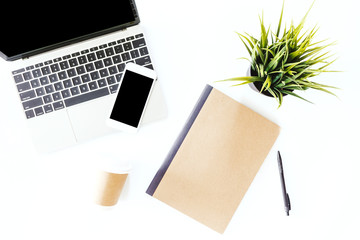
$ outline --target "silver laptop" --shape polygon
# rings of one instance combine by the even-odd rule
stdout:
[[[113,104],[121,76],[126,63],[130,61],[149,68],[154,68],[144,34],[140,26],[140,21],[134,0],[106,1],[78,4],[63,1],[58,4],[42,4],[29,1],[19,4],[14,1],[8,3],[7,7],[16,17],[11,20],[9,24],[2,25],[2,35],[0,39],[0,56],[8,61],[12,61],[9,79],[14,82],[14,88],[19,97],[19,110],[23,111],[32,133],[35,145],[40,152],[48,152],[69,146],[79,142],[115,131],[107,126],[105,121]],[[153,121],[166,116],[166,107],[159,81],[157,81],[144,117],[143,123]],[[8,16],[2,14],[1,18],[3,23]]]

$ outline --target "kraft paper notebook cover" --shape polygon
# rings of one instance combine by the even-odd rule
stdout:
[[[217,90],[207,85],[174,145],[147,190],[148,194],[184,213],[218,232],[223,233],[259,169],[273,145],[279,133],[280,128],[272,122]]]

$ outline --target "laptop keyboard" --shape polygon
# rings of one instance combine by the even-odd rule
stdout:
[[[132,62],[153,69],[151,61],[143,34],[138,34],[129,37],[78,52],[23,68],[12,72],[22,103],[25,114],[28,119],[36,117],[104,96],[116,93],[118,88],[121,77],[127,62]]]

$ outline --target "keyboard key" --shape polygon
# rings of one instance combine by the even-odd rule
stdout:
[[[82,55],[84,56],[79,56],[78,59],[79,64],[83,64],[87,63],[87,59],[86,56]]]
[[[29,71],[35,68],[33,65],[31,66],[26,67],[26,70]]]
[[[97,69],[99,69],[104,67],[103,61],[101,60],[94,62],[96,70]]]
[[[94,64],[93,63],[89,63],[85,65],[85,67],[87,71],[87,72],[91,72],[91,71],[95,70]]]
[[[65,80],[63,82],[64,87],[67,88],[74,86],[72,85],[72,81],[69,79]]]
[[[39,64],[35,64],[36,69],[37,68],[39,68],[45,65],[42,63],[37,63]]]
[[[131,60],[130,54],[128,52],[124,52],[126,53],[121,54],[122,60],[125,62],[129,60]]]
[[[148,56],[141,58],[135,60],[136,64],[140,65],[144,66],[142,65],[150,64],[151,62],[150,57]]]
[[[20,74],[15,76],[14,77],[15,83],[19,83],[24,81],[22,75]]]
[[[149,53],[147,47],[142,47],[144,48],[140,48],[139,51],[141,56],[148,55]]]
[[[135,39],[135,37],[133,36],[129,36],[131,37],[127,37],[126,40],[126,41],[130,41]]]
[[[12,71],[12,74],[15,75],[25,72],[25,68],[23,68],[16,70]]]
[[[105,48],[106,56],[110,57],[108,56],[112,56],[116,53],[114,53],[114,49],[112,48],[107,48],[106,50]]]
[[[59,79],[62,80],[66,79],[67,77],[67,75],[65,71],[61,71],[63,72],[59,72],[58,75]]]
[[[113,67],[109,67],[108,70],[111,75],[113,75],[117,73],[118,71],[117,72],[117,67],[115,66],[111,66]]]
[[[35,92],[34,90],[30,90],[30,91],[20,93],[20,97],[22,101],[24,101],[28,100],[32,98],[35,98],[36,96]]]
[[[17,85],[18,92],[21,92],[31,89],[30,83],[29,82],[25,82]]]
[[[72,81],[74,86],[79,85],[82,83],[80,79],[80,77],[74,77],[76,78],[72,78]]]
[[[139,57],[140,55],[138,50],[136,49],[130,52],[132,58],[134,59]]]
[[[52,94],[53,100],[56,101],[63,99],[62,98],[60,92],[55,92],[57,93]]]
[[[87,83],[87,82],[91,81],[89,74],[85,74],[81,76],[82,81],[83,83]]]
[[[46,104],[48,105],[44,105],[44,108],[43,106],[45,113],[48,113],[53,112],[53,108],[51,104]]]
[[[24,111],[25,110],[26,110],[40,106],[44,103],[43,102],[42,98],[38,98],[30,100],[26,102],[21,103],[23,104]]]
[[[117,82],[120,82],[122,77],[122,73],[115,75]]]
[[[111,58],[107,58],[103,60],[105,65],[105,67],[111,66],[113,63]]]
[[[49,67],[50,66],[46,66],[42,68],[41,67],[41,71],[43,75],[47,75],[51,73],[51,71]]]
[[[64,108],[64,104],[63,101],[61,101],[53,103],[53,106],[54,110],[59,110]]]
[[[111,85],[117,82],[114,76],[111,76],[107,78],[107,81],[108,85]]]
[[[57,75],[56,74],[52,74],[48,76],[51,83],[57,82],[59,80]]]
[[[63,83],[62,82],[58,82],[54,84],[54,87],[56,91],[59,91],[63,89],[64,87],[63,88]]]
[[[25,80],[29,80],[33,78],[32,77],[31,72],[25,72],[24,74],[23,72],[23,77]]]
[[[102,69],[98,72],[100,72],[101,79],[102,78],[109,76],[108,70],[106,69]]]
[[[43,87],[39,87],[41,88],[37,88],[36,91],[35,89],[37,96],[41,96],[45,95],[45,91]]]
[[[93,71],[95,72],[91,72],[90,75],[92,80],[96,80],[100,78],[99,73],[98,71]]]
[[[47,95],[43,97],[43,100],[45,104],[50,103],[52,102],[52,98],[51,95]]]
[[[39,116],[44,114],[44,111],[42,107],[39,107],[34,109],[36,117],[37,116]]]
[[[80,92],[78,88],[79,87],[74,87],[70,89],[72,95],[75,96],[79,94],[80,94]]]
[[[71,57],[70,53],[69,55],[66,55],[61,58],[64,60],[71,58]]]
[[[76,67],[78,64],[78,62],[76,58],[71,59],[69,61],[70,67]]]
[[[81,55],[79,54],[81,53],[77,52],[70,55],[73,57],[75,57]],[[70,60],[69,61],[70,63]]]
[[[107,47],[108,45],[107,44],[103,44],[98,47],[101,49],[103,49]]]
[[[42,76],[41,71],[40,69],[36,69],[32,71],[32,73],[35,79],[36,78],[41,77]]]
[[[96,81],[93,81],[88,84],[90,89],[90,90],[94,90],[98,88]]]
[[[79,86],[81,94],[82,93],[84,93],[89,91],[89,89],[87,84],[84,84]]]
[[[77,75],[76,70],[74,68],[70,68],[72,69],[67,70],[67,73],[69,78],[73,77]]]
[[[45,90],[47,94],[52,93],[54,92],[54,88],[53,85],[47,85],[46,87],[45,85]]]
[[[137,39],[133,41],[132,42],[132,43],[135,49],[136,48],[142,47],[146,45],[145,40],[144,38],[139,38],[141,39]]]
[[[154,70],[153,66],[154,65],[150,64],[145,66],[144,67]]]
[[[61,70],[64,70],[69,68],[69,65],[67,61],[62,61],[64,62],[60,62],[60,66]]]
[[[96,60],[96,57],[94,53],[91,53],[86,55],[87,56],[87,60],[90,62]]]
[[[83,50],[79,53],[83,54],[86,54],[90,52],[88,49],[84,49],[86,50]]]
[[[71,95],[69,89],[64,89],[66,90],[61,91],[62,96],[64,99],[70,97]]]
[[[41,83],[41,85],[46,85],[50,82],[49,81],[47,76],[43,77],[42,77],[39,79]]]
[[[97,58],[100,59],[104,58],[106,56],[104,50],[99,50],[101,51],[97,51],[96,54]]]
[[[33,79],[35,80],[31,80],[31,83],[30,81],[32,88],[36,88],[40,86],[40,83],[38,79]]]
[[[130,42],[126,42],[128,43],[124,43],[123,47],[125,51],[133,50],[132,49],[132,47]]]
[[[121,57],[118,55],[115,56],[111,59],[113,59],[113,63],[116,64],[123,62],[122,61]]]
[[[85,67],[84,66],[80,66],[76,68],[77,74],[80,75],[86,72]]]
[[[119,84],[116,84],[112,85],[109,87],[110,91],[112,94],[116,93],[119,86]]]
[[[105,79],[101,79],[97,81],[98,83],[99,88],[101,88],[107,86],[106,80]]]
[[[119,72],[123,72],[125,68],[125,64],[124,63],[117,65],[117,67]]]
[[[61,70],[60,69],[60,68],[58,63],[57,63],[50,65],[51,70],[53,73]]]
[[[117,53],[118,54],[123,52],[124,51],[122,46],[120,45],[118,45],[114,47],[115,51],[115,53]]]
[[[32,110],[27,110],[29,111],[25,111],[25,114],[28,120],[29,119],[35,117],[34,111]]]
[[[109,90],[106,88],[102,88],[97,90],[80,95],[70,98],[64,100],[66,107],[69,107],[86,101],[91,100],[104,96],[109,95]]]

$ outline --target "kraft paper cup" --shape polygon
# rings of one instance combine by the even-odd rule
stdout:
[[[102,182],[99,195],[96,202],[100,205],[105,206],[113,206],[117,203],[128,175],[128,173],[122,173],[122,174],[106,172],[104,172],[106,171],[102,172],[101,182]]]
[[[118,159],[114,157],[107,157],[103,160],[105,164],[100,173],[99,179],[98,192],[96,199],[96,203],[103,206],[112,206],[116,205],[123,189],[124,185],[126,181],[131,168],[129,162],[122,162]]]

